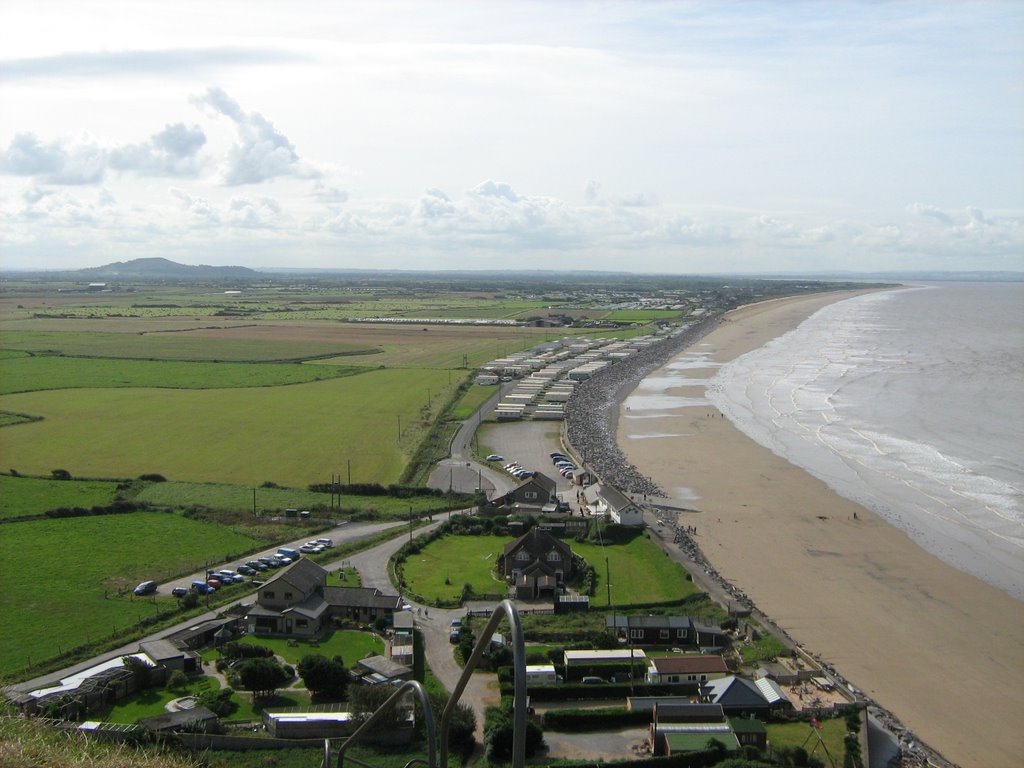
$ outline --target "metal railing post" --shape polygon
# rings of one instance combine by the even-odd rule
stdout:
[[[514,675],[513,732],[513,745],[512,768],[523,768],[525,760],[527,709],[527,696],[524,634],[517,607],[507,598],[497,606],[479,636],[470,658],[466,662],[462,673],[442,713],[440,725],[440,757],[439,768],[448,768],[448,739],[452,716],[473,672],[490,643],[490,639],[503,617],[508,619],[510,625]]]

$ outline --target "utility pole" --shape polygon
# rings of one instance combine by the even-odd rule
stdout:
[[[609,607],[609,611],[614,615],[613,607],[612,604],[611,589],[610,572],[609,559],[606,555],[606,570],[607,592],[608,603]]]
[[[257,499],[256,501],[257,493],[257,489],[253,487],[253,511],[254,517],[258,515],[257,510]]]
[[[351,461],[349,458],[347,461],[347,474],[348,484],[350,487],[352,482],[351,475]],[[340,482],[340,475],[339,480]]]
[[[397,415],[398,429],[398,433],[397,442],[399,442],[400,444],[401,436],[401,421],[400,414]]]

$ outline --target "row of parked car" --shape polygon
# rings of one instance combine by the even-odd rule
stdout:
[[[201,580],[193,581],[190,587],[174,587],[170,593],[176,597],[184,597],[190,590],[205,595],[232,584],[245,582],[247,577],[252,578],[265,571],[289,565],[305,554],[315,554],[333,546],[333,540],[329,538],[320,538],[305,543],[297,550],[286,547],[280,547],[275,554],[254,559],[239,565],[234,569],[208,570],[205,581]],[[141,596],[156,593],[158,585],[155,581],[144,581],[135,588],[134,594]]]
[[[559,452],[551,452],[550,457],[556,469],[564,478],[569,478],[576,469],[575,464],[569,460],[567,456]]]

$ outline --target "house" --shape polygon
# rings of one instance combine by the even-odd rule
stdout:
[[[720,625],[706,620],[694,619],[688,616],[638,616],[614,615],[606,617],[606,628],[624,640],[634,645],[679,647],[720,648],[728,644],[728,639]]]
[[[701,687],[701,697],[703,702],[720,704],[726,712],[760,716],[766,716],[774,709],[792,709],[792,704],[776,683],[768,678],[762,678],[756,681],[737,676],[729,676],[710,681]]]
[[[519,485],[504,496],[501,501],[505,506],[520,505],[524,506],[542,508],[548,503],[557,502],[556,485],[554,480],[541,473],[536,473],[531,477],[524,479]]]
[[[762,751],[767,752],[767,729],[765,723],[753,718],[730,718],[729,723],[741,746],[753,746]]]
[[[169,671],[181,671],[189,673],[196,671],[200,666],[198,654],[180,647],[179,643],[166,639],[159,639],[140,643],[140,651],[150,658],[155,665],[164,667]]]
[[[646,680],[652,684],[688,684],[695,685],[727,676],[729,671],[724,659],[719,655],[688,655],[652,657]]]
[[[594,484],[585,488],[583,493],[587,504],[592,514],[607,515],[614,523],[633,526],[644,526],[643,511],[640,506],[617,489],[609,485]]]
[[[640,673],[648,666],[648,659],[643,649],[622,649],[598,650],[563,650],[563,662],[565,670],[565,680],[578,683],[583,677],[596,676],[604,678],[619,674],[626,675],[630,669]]]
[[[549,597],[553,599],[561,584],[571,578],[574,572],[573,554],[569,545],[555,537],[550,533],[535,526],[518,538],[505,546],[499,564],[499,570],[508,582],[513,584],[517,599],[537,599],[541,597]]]
[[[250,634],[280,634],[298,637],[315,637],[336,617],[365,623],[392,616],[400,608],[401,600],[397,595],[385,595],[375,588],[326,586],[327,571],[316,563],[304,558],[284,569],[260,587],[255,604],[247,608],[246,623]]]

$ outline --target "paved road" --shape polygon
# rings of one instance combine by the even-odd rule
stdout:
[[[427,607],[407,599],[412,606],[416,624],[424,639],[426,659],[433,673],[449,691],[453,690],[463,670],[454,659],[454,647],[449,641],[451,621],[465,615],[464,609],[440,609]],[[358,570],[364,586],[375,587],[385,592],[394,593],[388,574],[388,560],[408,538],[402,536],[353,556],[347,561]],[[470,705],[476,715],[478,743],[483,741],[484,710],[488,706],[498,705],[500,697],[498,692],[496,675],[477,673],[472,676],[461,700]],[[440,521],[416,530],[417,535],[431,531],[438,526]]]

